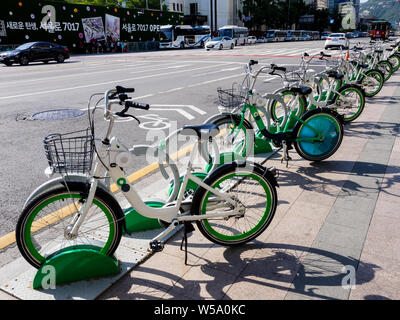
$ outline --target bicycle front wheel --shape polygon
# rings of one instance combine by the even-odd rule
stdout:
[[[297,153],[303,158],[310,161],[321,161],[327,159],[337,151],[343,139],[343,126],[335,112],[328,109],[321,109],[317,108],[308,112],[302,117],[302,122],[298,122],[293,130],[293,134],[296,140],[294,144]],[[317,140],[318,133],[322,135],[322,140]]]
[[[391,76],[393,71],[392,66],[390,62],[386,60],[384,60],[377,63],[377,67],[384,75],[384,81],[386,82]]]
[[[210,122],[217,126],[219,130],[219,134],[213,139],[217,144],[220,153],[228,153],[232,152],[237,154],[243,157],[246,157],[253,154],[253,150],[255,137],[253,128],[249,121],[245,119],[240,127],[241,120],[241,116],[236,114],[224,114]]]
[[[233,246],[245,243],[259,236],[268,226],[272,220],[275,213],[277,204],[276,183],[272,175],[263,167],[254,164],[240,165],[235,162],[220,167],[203,181],[213,188],[230,196],[242,209],[234,215],[222,218],[204,219],[196,222],[199,229],[206,238],[215,243],[227,246]],[[192,214],[200,215],[233,210],[234,206],[211,192],[201,187],[196,192],[193,198],[192,209]]]
[[[73,183],[67,187],[61,186],[40,194],[26,205],[18,221],[16,231],[16,239],[18,247],[23,257],[34,267],[38,268],[49,258],[64,251],[77,248],[90,248],[111,256],[115,251],[121,239],[124,217],[121,208],[113,197],[107,192],[98,187],[91,207],[83,223],[80,227],[77,235],[71,239],[68,236],[71,224],[86,200],[83,196],[85,189],[85,183]]]
[[[364,108],[365,104],[365,94],[362,89],[357,86],[351,85],[345,85],[340,89],[334,99],[335,109],[339,114],[343,116],[344,123],[348,123],[354,120],[360,116]]]
[[[305,97],[301,95],[298,95],[294,92],[289,89],[286,89],[279,92],[281,94],[285,104],[288,106],[288,110],[285,110],[285,107],[279,102],[275,100],[271,101],[270,110],[270,114],[273,121],[277,121],[280,125],[284,118],[285,112],[289,115],[290,111],[294,111],[296,116],[301,117],[304,113],[307,106],[307,102]]]
[[[374,69],[372,69],[367,71],[360,81],[361,86],[363,89],[367,97],[372,97],[379,93],[383,86],[384,81],[384,77],[381,71]]]

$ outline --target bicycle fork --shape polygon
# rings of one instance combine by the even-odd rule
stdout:
[[[86,217],[93,202],[94,197],[98,186],[98,178],[94,178],[100,175],[102,167],[97,164],[94,175],[90,182],[89,191],[86,199],[83,205],[79,209],[75,203],[76,213],[73,218],[70,224],[65,228],[64,235],[67,240],[74,240],[78,235],[79,229]]]

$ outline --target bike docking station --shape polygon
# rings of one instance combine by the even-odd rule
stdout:
[[[23,258],[19,258],[0,269],[0,289],[19,299],[26,300],[93,300],[142,261],[153,253],[148,250],[150,240],[157,236],[161,231],[162,227],[157,219],[151,219],[143,216],[131,207],[122,210],[125,215],[126,231],[116,252],[112,257],[104,254],[99,251],[95,244],[71,246],[57,251],[43,263],[39,269],[30,266]],[[165,202],[152,200],[145,203],[152,207],[162,207]],[[163,241],[167,241],[175,232],[171,232]]]
[[[79,245],[74,247],[64,248],[47,259],[37,271],[33,281],[33,289],[45,289],[50,285],[56,285],[67,284],[83,280],[97,279],[104,277],[116,275],[120,273],[119,261],[113,256],[113,258],[100,252],[99,248],[93,245]],[[161,228],[161,226],[157,219],[153,219],[147,218],[141,215],[132,208],[124,210],[126,225],[126,233],[141,232],[154,229]],[[152,207],[162,207],[164,203],[157,201],[148,201],[146,204]],[[55,283],[51,283],[51,272],[55,272]]]

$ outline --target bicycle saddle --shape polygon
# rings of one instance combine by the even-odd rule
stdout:
[[[373,51],[376,53],[383,53],[383,50],[380,49],[378,50]]]
[[[360,63],[359,66],[359,67],[364,68],[368,68],[369,66],[369,65],[364,63]]]
[[[194,126],[184,126],[181,131],[180,133],[184,135],[191,136],[195,136],[196,134],[199,139],[207,139],[207,138],[216,136],[219,132],[219,128],[214,124],[210,123]]]
[[[333,70],[331,70],[327,71],[328,78],[329,77],[331,77],[337,79],[341,79],[345,76],[341,73],[337,72]]]
[[[299,86],[297,87],[291,87],[291,90],[296,93],[298,93],[302,95],[307,95],[311,93],[312,92],[312,88],[307,86]]]

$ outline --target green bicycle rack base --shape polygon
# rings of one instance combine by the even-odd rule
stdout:
[[[137,212],[134,208],[130,208],[124,210],[126,226],[127,232],[136,232],[143,231],[160,228],[162,227],[159,222],[158,219],[150,218],[145,217]],[[146,205],[150,207],[158,208],[163,207],[165,203],[157,201],[145,201]]]
[[[57,285],[66,284],[78,281],[94,279],[119,274],[120,270],[118,262],[115,258],[105,255],[96,250],[94,246],[76,246],[71,248],[67,248],[57,253],[47,260],[37,271],[33,281],[33,289],[42,289],[44,284],[48,285],[51,270],[55,270],[54,284]]]
[[[255,135],[254,148],[254,154],[268,153],[273,151],[269,141],[259,132]]]

